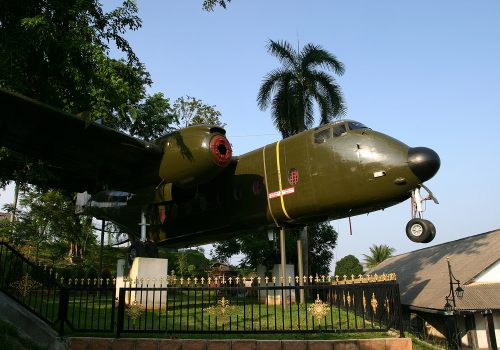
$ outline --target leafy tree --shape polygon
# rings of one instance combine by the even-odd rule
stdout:
[[[3,2],[0,17],[0,86],[13,90],[56,107],[75,112],[90,111],[95,118],[110,118],[119,108],[135,103],[144,97],[144,86],[151,83],[150,77],[122,35],[127,29],[136,30],[141,26],[134,0],[125,0],[122,6],[108,13],[103,12],[100,3],[95,0],[78,0],[69,2],[62,0],[42,0],[35,2],[27,0]],[[113,44],[126,55],[126,59],[116,60],[108,57],[109,44]]]
[[[184,97],[181,97],[176,100],[173,105],[172,112],[175,118],[175,123],[179,129],[193,125],[202,124],[215,125],[224,127],[226,123],[222,123],[219,118],[221,114],[216,108],[216,106],[209,105],[194,97],[188,96]]]
[[[141,138],[147,141],[151,141],[163,135],[167,132],[172,130],[170,124],[177,120],[176,116],[173,111],[168,99],[167,100],[161,92],[148,97],[144,102],[140,103],[133,108],[131,106],[131,116],[130,120],[129,133],[133,136]]]
[[[337,261],[335,269],[335,275],[343,278],[344,276],[351,277],[351,275],[357,276],[363,273],[363,268],[359,261],[354,255],[348,255]]]
[[[77,0],[69,2],[62,0],[43,0],[35,1],[21,0],[2,2],[0,14],[0,86],[14,91],[61,109],[79,114],[88,121],[100,119],[105,125],[147,140],[151,140],[170,130],[172,122],[176,119],[168,99],[159,93],[148,96],[145,87],[151,84],[151,77],[137,57],[123,35],[128,30],[137,30],[141,25],[135,1],[125,0],[121,6],[106,13],[98,0]],[[6,174],[0,170],[0,185],[4,186],[8,180],[15,179],[21,191],[28,190],[26,183],[34,178],[38,180],[45,175],[38,161],[27,159],[25,168],[13,174]],[[26,236],[49,239],[43,225],[36,228],[28,227],[33,221],[25,217],[16,224],[16,230]],[[74,237],[67,237],[68,242],[73,242],[71,254],[77,254],[81,245],[77,244],[79,237],[86,232],[80,225],[81,219],[68,213],[66,220],[73,220]],[[122,52],[124,58],[116,59],[109,57],[111,44]],[[9,150],[0,150],[0,158],[8,158]],[[26,213],[31,204],[38,202],[33,200],[24,204]],[[214,107],[203,105],[200,100],[192,99],[202,107]],[[218,115],[212,113],[211,117],[217,119]]]
[[[257,101],[260,108],[265,111],[270,106],[273,122],[285,138],[311,127],[314,121],[314,101],[317,105],[320,113],[320,124],[324,124],[341,115],[346,111],[341,91],[334,78],[320,69],[328,69],[339,75],[344,74],[344,65],[333,55],[320,46],[308,43],[300,52],[293,49],[291,45],[285,41],[277,42],[270,40],[267,46],[268,52],[277,57],[283,66],[272,71],[265,76],[258,94]]]
[[[344,65],[333,55],[320,46],[308,43],[300,52],[293,49],[291,45],[285,41],[277,42],[270,40],[267,46],[268,52],[277,57],[283,66],[272,71],[265,76],[257,96],[257,101],[261,111],[271,107],[271,115],[275,125],[284,138],[295,134],[311,127],[314,121],[314,101],[317,105],[320,113],[320,124],[324,124],[339,116],[345,112],[345,107],[341,91],[334,78],[321,69],[328,69],[339,75],[344,74]],[[302,231],[300,238],[305,253],[309,251],[307,228]],[[304,270],[310,272],[310,268],[307,254],[304,254],[303,260]]]
[[[395,248],[390,247],[384,244],[379,245],[373,245],[369,248],[370,250],[370,255],[363,254],[366,267],[368,268],[372,268],[376,266],[391,256],[395,252]]]
[[[308,226],[309,242],[309,261],[311,272],[315,274],[326,275],[330,272],[330,266],[333,259],[334,258],[333,249],[336,246],[338,234],[329,223],[320,223],[318,224]],[[296,239],[294,243],[296,244]]]
[[[213,11],[216,6],[218,5],[225,9],[226,9],[227,5],[226,3],[230,3],[232,1],[230,0],[204,0],[203,3],[203,9],[206,11]]]
[[[215,244],[212,253],[213,259],[224,262],[227,262],[232,256],[240,254],[244,255],[239,267],[255,269],[260,264],[264,264],[270,269],[274,263],[279,263],[279,258],[277,242],[269,241],[266,233],[256,233],[246,235]],[[309,226],[309,231],[311,234],[310,255],[311,269],[313,273],[322,274],[328,274],[330,264],[333,258],[333,249],[337,240],[337,233],[329,223],[321,223]],[[296,241],[299,233],[296,229],[287,231],[285,246],[287,261],[297,265],[297,250]]]
[[[90,218],[84,217],[77,217],[75,213],[75,207],[73,199],[59,191],[48,191],[44,192],[39,190],[34,189],[21,195],[20,204],[17,213],[17,220],[4,230],[1,235],[9,238],[19,244],[28,244],[34,246],[37,252],[41,243],[46,242],[64,242],[67,246],[68,257],[78,257],[83,258],[85,250],[87,245],[95,243],[95,238],[92,234],[92,230]]]
[[[146,139],[158,136],[173,119],[168,101],[160,93],[147,97],[145,88],[152,82],[149,74],[134,53],[123,35],[127,30],[137,30],[141,25],[135,1],[125,0],[121,6],[106,13],[98,0],[77,0],[69,2],[64,0],[2,1],[0,16],[0,86],[20,93],[69,112],[78,113],[87,120],[101,119],[106,125]],[[48,229],[55,224],[47,221],[50,217],[36,216],[43,211],[41,206],[51,204],[47,197],[58,196],[56,192],[37,192],[24,194],[25,215],[15,224],[19,239],[30,237],[31,240],[52,239],[48,233],[57,231]],[[88,232],[81,218],[76,217],[68,210],[60,222],[66,226],[61,232],[73,233],[65,237],[72,248],[69,254],[82,254],[80,238]],[[11,175],[0,172],[1,184],[5,186],[6,180],[16,179],[16,183],[23,191],[32,178],[40,179],[44,174],[37,161],[26,159],[26,168]],[[116,59],[109,57],[110,44],[122,52],[124,58]],[[8,151],[2,150],[0,157],[5,158],[9,155]],[[67,233],[59,233],[58,240]],[[49,215],[58,215],[49,211]]]
[[[184,249],[179,251],[175,253],[168,253],[167,256],[169,260],[169,269],[174,271],[184,277],[192,276],[197,277],[202,276],[204,271],[208,268],[210,264],[210,260],[204,255],[204,250],[200,248],[196,249]]]
[[[266,265],[269,269],[275,262],[276,251],[275,246],[272,242],[268,240],[267,234],[260,232],[262,233],[254,233],[243,235],[240,237],[226,240],[214,244],[214,248],[211,253],[212,257],[214,260],[227,263],[232,256],[243,254],[243,257],[239,265],[240,268],[250,268],[255,269],[260,264]]]

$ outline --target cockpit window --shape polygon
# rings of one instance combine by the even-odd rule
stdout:
[[[344,123],[337,125],[333,127],[333,136],[336,137],[340,136],[346,133],[346,128]]]
[[[363,129],[368,129],[368,127],[363,124],[359,122],[353,121],[349,121],[348,124],[350,130]]]
[[[325,129],[314,133],[314,142],[320,144],[326,142],[327,139],[330,138],[330,129]]]

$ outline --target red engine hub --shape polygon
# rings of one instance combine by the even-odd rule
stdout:
[[[210,149],[214,157],[214,160],[217,165],[224,167],[228,165],[231,159],[232,153],[231,146],[226,137],[222,135],[215,135],[210,142]]]

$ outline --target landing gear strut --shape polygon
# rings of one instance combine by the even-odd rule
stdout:
[[[157,246],[153,243],[147,241],[146,228],[148,226],[146,218],[146,214],[145,210],[141,210],[141,221],[139,225],[141,226],[141,236],[140,241],[136,241],[132,243],[128,250],[127,259],[130,265],[132,265],[133,261],[136,257],[141,257],[158,258],[158,250]]]
[[[423,209],[422,204],[426,199],[422,199],[420,192],[420,187],[412,191],[412,214],[413,218],[407,223],[406,228],[406,232],[407,236],[411,241],[419,243],[428,243],[432,241],[435,237],[436,231],[435,227],[432,222],[429,221],[422,218]]]

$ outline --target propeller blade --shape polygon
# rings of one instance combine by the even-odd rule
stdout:
[[[430,196],[430,197],[434,202],[435,204],[439,204],[439,201],[438,200],[434,195],[430,189],[423,184],[420,185],[427,191]]]

